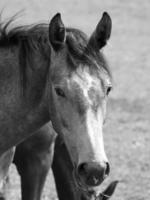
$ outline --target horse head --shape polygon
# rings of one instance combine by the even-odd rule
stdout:
[[[104,179],[108,176],[110,169],[109,163],[104,149],[103,134],[103,125],[105,120],[107,99],[112,86],[111,74],[104,56],[101,50],[105,45],[111,34],[111,17],[105,12],[92,35],[88,38],[84,33],[77,29],[70,28],[66,28],[62,22],[60,14],[56,14],[52,19],[49,26],[49,39],[51,48],[50,73],[49,83],[51,92],[50,95],[50,110],[52,123],[57,133],[61,135],[67,147],[74,166],[73,174],[78,185],[80,187],[87,190],[94,190],[95,187],[100,185]]]

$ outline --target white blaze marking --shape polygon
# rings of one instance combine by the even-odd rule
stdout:
[[[103,118],[101,110],[98,111],[97,118],[90,107],[87,111],[86,116],[86,125],[87,129],[85,133],[81,133],[79,136],[78,140],[80,140],[79,143],[82,141],[82,146],[80,145],[80,154],[79,163],[85,161],[90,161],[103,162],[107,162],[108,160],[105,153],[104,149],[103,134],[102,130],[103,122]],[[73,81],[75,81],[83,92],[84,96],[91,105],[92,105],[92,101],[89,97],[88,92],[91,87],[99,88],[100,89],[101,84],[99,79],[91,75],[86,67],[82,68],[81,66],[73,77]]]

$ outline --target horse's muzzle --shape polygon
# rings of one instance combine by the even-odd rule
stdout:
[[[103,181],[109,174],[110,170],[110,167],[108,162],[104,162],[102,165],[102,163],[100,164],[96,162],[86,162],[88,163],[83,163],[78,166],[77,170],[77,174],[79,177],[79,178],[83,184],[88,186],[89,187],[94,187],[100,185]]]

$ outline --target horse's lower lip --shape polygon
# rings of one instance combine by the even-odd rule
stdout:
[[[78,176],[76,173],[76,170],[74,170],[73,173],[74,181],[77,187],[81,190],[89,195],[93,195],[91,194],[95,195],[96,191],[95,190],[96,187],[88,186],[85,184],[83,182]]]
[[[81,190],[87,192],[88,190],[87,186],[83,184],[79,177],[78,176],[75,169],[74,168],[73,175],[74,181],[77,187]]]
[[[98,188],[100,187],[98,185],[98,187],[90,187],[83,184],[81,180],[80,180],[75,172],[73,172],[74,181],[76,185],[77,188],[83,192],[82,194],[85,195],[86,198],[83,199],[89,199],[93,200],[94,198],[94,200],[98,199],[100,200],[99,196],[101,193]],[[99,190],[97,191],[96,192],[96,188]]]

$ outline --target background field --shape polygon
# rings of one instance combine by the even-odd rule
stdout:
[[[5,18],[11,16],[21,9],[25,9],[24,13],[17,23],[24,24],[34,22],[49,21],[52,16],[57,12],[61,12],[65,24],[69,26],[77,27],[90,34],[92,32],[101,16],[103,11],[107,11],[111,15],[113,22],[113,26],[112,37],[104,51],[107,56],[109,62],[113,73],[114,81],[114,89],[110,97],[108,109],[108,118],[105,130],[105,146],[107,154],[111,163],[111,175],[103,185],[108,184],[111,180],[118,179],[120,182],[114,195],[111,200],[150,200],[150,111],[150,0],[128,0],[124,1],[118,0],[81,0],[54,0],[42,0],[0,0],[0,11],[4,8],[3,17]],[[10,181],[11,183],[8,197],[12,200],[20,199],[20,193],[19,178],[16,173],[15,169],[12,165]],[[43,200],[55,200],[57,199],[51,174],[48,178],[43,196]]]

